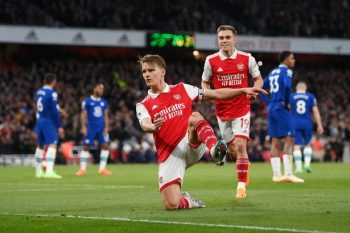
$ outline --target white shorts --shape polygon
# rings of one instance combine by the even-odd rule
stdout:
[[[205,144],[200,144],[197,148],[193,148],[189,146],[188,135],[187,133],[186,136],[180,141],[178,145],[169,156],[166,160],[159,165],[158,178],[159,176],[159,187],[160,191],[172,184],[176,183],[180,183],[182,185],[183,180],[186,169],[194,164],[201,159],[206,149]]]
[[[250,118],[251,114],[249,111],[247,114],[241,117],[230,120],[225,121],[221,120],[218,117],[218,123],[221,135],[224,141],[228,144],[230,144],[237,137],[246,138],[244,139],[250,140],[249,136],[250,128]]]

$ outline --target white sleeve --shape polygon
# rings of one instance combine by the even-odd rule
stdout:
[[[141,125],[143,119],[148,117],[151,118],[151,117],[148,112],[144,105],[140,103],[137,103],[136,106],[136,114],[140,124]]]
[[[188,84],[184,84],[185,89],[188,95],[189,95],[192,100],[196,98],[197,97],[199,97],[199,93],[201,89],[199,89],[199,88]]]
[[[86,103],[85,99],[82,103],[81,109],[83,110],[81,111],[86,110]]]
[[[291,78],[292,78],[293,74],[292,70],[288,68],[287,71],[287,76]]]
[[[202,75],[202,80],[208,82],[211,80],[212,74],[212,69],[210,65],[208,57],[207,57],[205,61],[204,68]]]
[[[255,78],[260,75],[259,67],[255,59],[251,54],[249,57],[249,72],[253,78]]]

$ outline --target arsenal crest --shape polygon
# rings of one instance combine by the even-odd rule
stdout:
[[[175,100],[180,100],[181,99],[181,95],[179,94],[174,94],[173,97]]]
[[[239,71],[242,71],[244,68],[244,64],[243,63],[239,63],[238,65],[237,63],[237,67]]]

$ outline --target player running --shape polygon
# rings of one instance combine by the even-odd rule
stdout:
[[[213,89],[228,88],[243,88],[248,87],[248,83],[249,75],[254,79],[254,87],[261,88],[263,84],[263,80],[260,73],[259,68],[254,57],[249,53],[238,51],[235,47],[237,30],[229,25],[222,25],[217,30],[218,43],[220,51],[207,57],[205,62],[201,85],[203,89],[210,89],[210,83]],[[236,198],[242,199],[247,197],[246,188],[248,183],[249,171],[249,160],[247,150],[247,140],[250,140],[249,136],[250,130],[250,100],[253,100],[257,97],[254,95],[243,95],[227,100],[215,100],[215,109],[221,134],[223,138],[228,144],[228,154],[233,160],[237,156],[236,167],[238,180]]]
[[[159,170],[159,184],[160,194],[163,202],[164,208],[169,210],[201,207],[205,207],[202,201],[192,199],[188,193],[181,194],[181,187],[184,177],[185,169],[193,165],[202,157],[205,150],[205,145],[209,150],[211,155],[216,163],[219,165],[226,154],[227,147],[223,140],[218,140],[211,127],[201,114],[192,110],[192,103],[207,100],[227,99],[244,94],[257,95],[265,90],[254,88],[231,89],[227,88],[218,90],[204,90],[187,84],[181,83],[174,85],[168,85],[164,80],[166,72],[166,64],[162,57],[158,55],[146,55],[140,58],[139,62],[142,74],[147,86],[150,88],[145,99],[136,105],[136,110],[139,121],[142,128],[145,132],[153,133],[158,156]]]
[[[307,91],[307,85],[304,81],[299,81],[296,86],[296,92],[291,94],[290,99],[290,104],[292,113],[295,123],[295,144],[293,154],[295,162],[296,168],[295,173],[303,173],[302,164],[302,158],[301,147],[304,147],[303,151],[304,157],[304,166],[305,170],[309,173],[311,172],[311,167],[312,149],[310,145],[311,140],[312,136],[313,127],[312,114],[317,124],[317,132],[319,135],[323,134],[323,129],[319,110],[317,106],[317,102],[315,96],[311,93]]]
[[[273,182],[292,182],[301,183],[305,181],[297,177],[293,173],[292,168],[293,162],[292,155],[295,131],[295,127],[293,118],[289,108],[289,97],[291,92],[292,76],[292,69],[295,65],[295,59],[293,54],[289,51],[282,51],[279,56],[280,65],[269,73],[269,74],[264,80],[263,89],[269,89],[270,95],[268,113],[268,122],[269,134],[272,139],[271,152],[271,162],[273,173]],[[284,176],[282,176],[281,171],[280,151],[281,143],[284,138],[283,160],[284,168]]]
[[[44,77],[44,82],[45,84],[42,88],[38,89],[35,95],[36,105],[36,117],[37,119],[35,127],[35,131],[37,139],[37,145],[35,153],[35,162],[36,171],[35,176],[38,178],[48,178],[59,179],[63,177],[59,175],[53,170],[55,161],[57,149],[58,138],[59,134],[63,138],[64,132],[61,123],[61,118],[60,109],[58,103],[58,97],[57,92],[53,90],[57,83],[56,75],[51,73],[47,73]],[[47,146],[46,157],[46,172],[44,173],[42,169],[42,162],[44,151],[44,146]]]
[[[104,90],[104,85],[101,83],[99,83],[94,86],[92,95],[88,97],[82,102],[81,123],[81,132],[84,136],[83,141],[84,146],[80,154],[80,169],[76,173],[77,176],[84,176],[87,172],[87,166],[89,155],[89,146],[93,145],[96,138],[101,146],[100,159],[99,170],[98,174],[109,176],[113,173],[106,169],[106,166],[109,154],[109,134],[108,136],[109,129],[108,104],[106,100],[102,98]]]

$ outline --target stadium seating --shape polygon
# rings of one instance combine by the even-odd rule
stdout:
[[[332,37],[350,37],[350,28],[348,23],[350,19],[350,4],[350,0],[334,1],[321,0],[309,1],[302,1],[295,5],[293,0],[279,1],[268,0],[264,1],[254,0],[247,0],[235,1],[229,0],[207,1],[190,1],[180,0],[175,3],[171,1],[163,1],[147,0],[140,3],[136,0],[125,1],[121,0],[90,1],[86,0],[80,1],[63,0],[59,1],[39,0],[1,0],[0,20],[1,24],[32,25],[37,25],[53,27],[85,27],[119,29],[137,29],[171,31],[180,31],[215,32],[217,26],[223,24],[231,24],[236,26],[240,34],[268,35],[273,36]]]

